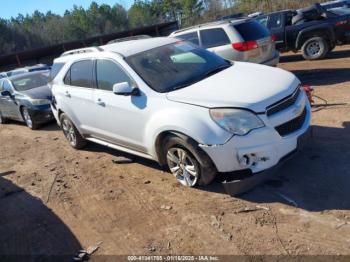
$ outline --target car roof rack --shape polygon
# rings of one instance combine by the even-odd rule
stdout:
[[[76,49],[64,52],[61,56],[62,57],[70,55],[86,53],[94,52],[98,51],[102,51],[103,50],[99,47],[86,47],[88,48],[84,48]]]
[[[122,42],[128,41],[135,40],[145,39],[152,38],[151,36],[147,35],[135,35],[137,36],[133,36],[121,38],[115,39],[108,42],[107,45],[110,44]]]

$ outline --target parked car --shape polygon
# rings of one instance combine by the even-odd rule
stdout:
[[[337,15],[350,15],[350,8],[342,7],[338,7],[336,8],[328,9],[328,11]]]
[[[321,4],[324,8],[329,10],[330,9],[342,7],[346,7],[349,8],[350,6],[350,0],[336,0],[338,1],[333,1],[322,3]]]
[[[45,71],[49,70],[52,68],[48,65],[44,64],[36,64],[38,65],[29,66],[15,69],[8,72],[7,73],[8,76],[12,76],[21,74],[30,73],[28,72]]]
[[[8,78],[4,78],[0,80],[0,123],[3,124],[9,119],[25,122],[30,129],[37,129],[42,124],[54,119],[50,106],[52,96],[51,91],[48,86],[48,71],[44,72],[35,72],[12,76]]]
[[[181,184],[190,187],[209,184],[219,172],[244,171],[259,179],[296,150],[300,137],[308,130],[311,115],[309,102],[297,78],[292,74],[281,69],[263,66],[250,63],[230,62],[208,51],[190,43],[172,38],[153,38],[110,44],[96,48],[67,52],[55,60],[52,69],[53,74],[51,83],[53,96],[52,109],[55,117],[70,145],[78,149],[86,146],[86,141],[90,141],[153,160],[168,166],[171,172]]]
[[[308,60],[315,60],[324,58],[327,54],[334,49],[336,45],[344,44],[350,42],[350,15],[338,15],[324,9],[318,4],[310,8],[299,10],[299,12],[292,10],[288,10],[276,12],[265,15],[259,16],[255,19],[267,27],[276,37],[276,43],[277,49],[283,52],[290,51],[296,52],[301,49],[304,58]]]
[[[279,52],[275,49],[274,36],[269,31],[254,20],[248,19],[239,19],[235,20],[215,22],[196,26],[190,28],[179,30],[174,32],[169,36],[192,42],[192,43],[204,48],[205,48],[230,61],[243,61],[275,66],[279,63]]]

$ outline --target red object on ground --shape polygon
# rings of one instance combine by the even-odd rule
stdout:
[[[312,94],[314,90],[311,86],[305,85],[303,87],[306,94],[311,104],[314,102],[312,95]]]

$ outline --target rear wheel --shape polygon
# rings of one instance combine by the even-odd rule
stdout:
[[[164,153],[166,157],[166,161],[170,171],[172,173],[179,183],[187,187],[191,187],[208,185],[212,182],[216,175],[217,171],[214,165],[211,160],[198,146],[193,140],[186,138],[181,138],[177,136],[173,135],[167,137],[164,142],[165,148]]]
[[[321,59],[325,57],[329,50],[329,46],[326,40],[322,37],[313,37],[308,40],[304,43],[302,47],[302,51],[303,57],[307,60],[316,60]]]
[[[61,114],[60,118],[61,126],[63,132],[67,140],[72,147],[76,149],[80,149],[84,147],[87,143],[86,141],[81,135],[77,129],[71,121],[65,114]]]
[[[25,123],[26,123],[27,127],[28,127],[33,130],[37,129],[38,128],[38,124],[34,121],[32,116],[28,109],[25,107],[24,106],[21,110],[22,115]]]

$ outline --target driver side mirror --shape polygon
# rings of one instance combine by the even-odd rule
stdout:
[[[139,96],[140,94],[140,90],[136,87],[131,86],[128,82],[121,82],[123,83],[118,83],[113,85],[113,93],[117,95],[132,96]]]
[[[11,96],[11,93],[9,91],[5,90],[6,91],[2,91],[1,94],[3,96]]]

